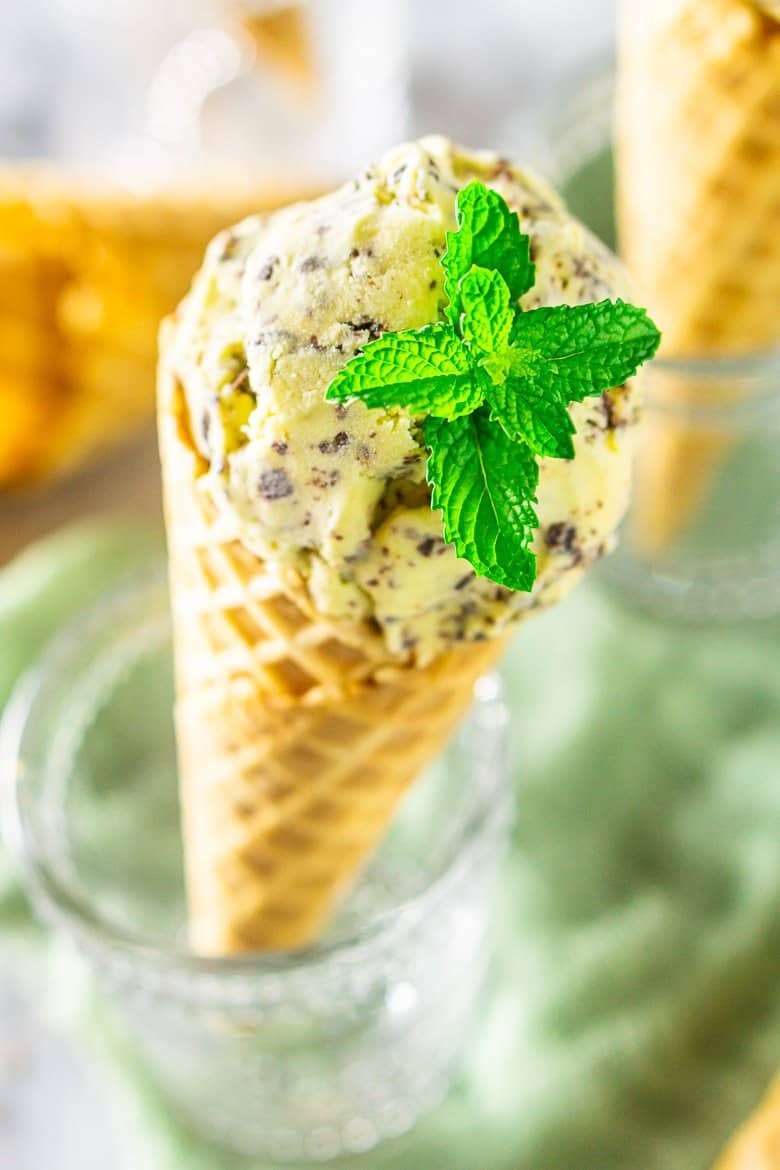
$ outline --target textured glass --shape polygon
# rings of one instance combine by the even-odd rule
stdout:
[[[35,900],[42,913],[74,938],[128,1022],[130,1034],[162,1089],[196,1130],[232,1148],[278,1160],[325,1159],[363,1150],[406,1130],[446,1094],[489,955],[489,913],[511,817],[503,754],[505,712],[495,678],[481,681],[474,708],[459,738],[409,795],[385,842],[321,944],[307,952],[270,958],[202,959],[187,952],[173,740],[170,634],[164,586],[157,579],[132,583],[62,635],[8,711],[2,752],[17,759],[15,793],[7,818]]]

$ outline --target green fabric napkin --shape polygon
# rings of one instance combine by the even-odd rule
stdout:
[[[445,1106],[403,1140],[350,1165],[398,1170],[706,1170],[727,1135],[748,1112],[780,1061],[780,794],[777,784],[780,628],[767,626],[695,629],[660,624],[624,608],[596,585],[587,585],[560,607],[523,627],[504,668],[513,712],[512,733],[519,816],[499,912],[499,948],[477,1035],[472,1040],[460,1083]],[[100,1002],[82,965],[33,928],[7,859],[0,859],[0,939],[26,941],[27,967],[40,984],[70,988],[70,1027],[115,1085],[129,1120],[134,1170],[246,1170],[246,1160],[215,1152],[180,1128],[156,1093],[111,1007]],[[18,672],[67,614],[130,566],[148,558],[155,541],[141,534],[90,527],[71,531],[37,546],[0,574],[0,705]]]

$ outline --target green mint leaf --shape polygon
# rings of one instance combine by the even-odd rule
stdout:
[[[553,394],[541,392],[529,382],[510,377],[501,382],[488,382],[485,395],[490,411],[491,418],[496,420],[511,439],[518,442],[525,441],[536,454],[541,456],[568,459],[575,457],[572,439],[575,429],[566,404]]]
[[[661,336],[645,311],[620,301],[570,307],[562,305],[521,312],[518,300],[535,284],[528,237],[520,231],[519,220],[500,195],[476,181],[457,194],[457,231],[447,233],[447,250],[442,258],[448,322],[383,336],[363,347],[334,378],[325,395],[331,402],[358,398],[369,408],[399,408],[422,418],[433,507],[442,510],[445,537],[479,574],[509,589],[531,591],[537,573],[532,546],[538,520],[535,509],[540,457],[573,458],[573,427],[568,404],[621,384],[655,353]]]
[[[341,401],[357,397],[369,408],[399,407],[414,415],[428,415],[445,418],[455,418],[473,411],[483,402],[484,377],[473,368],[469,352],[450,325],[438,323],[420,329],[386,334],[367,345],[344,366],[328,387],[326,399]]]
[[[512,441],[500,426],[493,424],[484,409],[449,422],[429,417],[424,424],[425,440],[430,452],[427,468],[428,481],[433,485],[432,506],[442,510],[445,538],[454,545],[458,554],[470,562],[476,573],[510,589],[531,591],[535,578],[535,557],[530,548],[538,521],[533,505],[538,481],[538,465],[529,445]]]
[[[503,198],[476,180],[461,190],[457,197],[457,230],[446,234],[447,249],[441,261],[445,274],[444,290],[449,299],[448,316],[453,325],[458,324],[462,310],[460,302],[460,282],[473,265],[499,272],[505,281],[515,302],[534,285],[535,271],[530,256],[530,241],[521,231],[517,214],[511,211]]]
[[[461,280],[459,290],[462,311],[461,332],[464,339],[475,348],[488,354],[507,347],[515,315],[511,303],[511,295],[505,280],[498,272],[475,266],[471,268]]]
[[[585,397],[622,384],[636,373],[637,369],[656,352],[661,335],[645,310],[619,300],[614,302],[605,300],[594,304],[546,307],[517,314],[512,330],[510,349],[500,357],[505,373],[523,379],[538,390],[556,390],[562,399],[580,401]]]

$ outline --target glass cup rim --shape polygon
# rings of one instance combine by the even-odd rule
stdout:
[[[716,425],[727,428],[753,424],[758,421],[780,419],[780,348],[746,353],[700,356],[657,356],[638,374],[643,381],[644,414],[678,420],[685,427]],[[654,380],[687,379],[695,393],[689,397],[667,398],[654,389]],[[725,380],[732,381],[738,387],[742,384],[746,393],[736,393],[730,398],[719,397],[717,392],[708,400],[706,396],[708,384],[716,387]]]
[[[780,346],[752,351],[704,355],[661,355],[654,358],[648,367],[676,376],[685,376],[704,380],[726,376],[751,378],[777,375],[780,371]]]
[[[99,911],[52,866],[24,807],[30,779],[26,748],[40,703],[55,680],[62,683],[69,660],[90,638],[94,639],[113,615],[141,607],[141,598],[162,590],[165,577],[164,565],[127,574],[118,583],[69,618],[17,683],[0,721],[0,810],[6,845],[18,864],[29,896],[55,922],[77,938],[127,960],[173,973],[180,971],[192,976],[238,975],[260,977],[315,968],[341,955],[354,955],[383,935],[416,920],[439,897],[451,874],[478,854],[484,832],[509,798],[501,789],[506,770],[503,764],[503,744],[499,738],[499,769],[487,792],[474,788],[474,798],[440,865],[422,890],[375,914],[368,922],[331,940],[293,951],[222,956],[200,955],[179,944],[162,945],[113,922]],[[501,680],[493,673],[478,682],[475,699],[501,738],[509,721]],[[158,614],[156,620],[169,622],[168,615]]]

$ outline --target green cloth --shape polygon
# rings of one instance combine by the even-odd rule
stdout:
[[[448,1103],[406,1138],[353,1165],[400,1170],[705,1170],[734,1126],[747,1114],[780,1061],[780,841],[778,629],[768,626],[694,629],[658,623],[628,610],[592,583],[522,630],[506,664],[519,815],[500,908],[499,952],[463,1077]],[[28,973],[43,985],[68,989],[70,1027],[115,1085],[127,1115],[134,1170],[247,1170],[247,1161],[210,1150],[176,1125],[139,1066],[121,1024],[97,997],[82,966],[34,930],[7,861],[0,869],[0,929],[4,943],[23,940]],[[68,612],[133,564],[148,558],[154,542],[139,534],[84,527],[47,540],[0,574],[0,704],[14,677]]]

